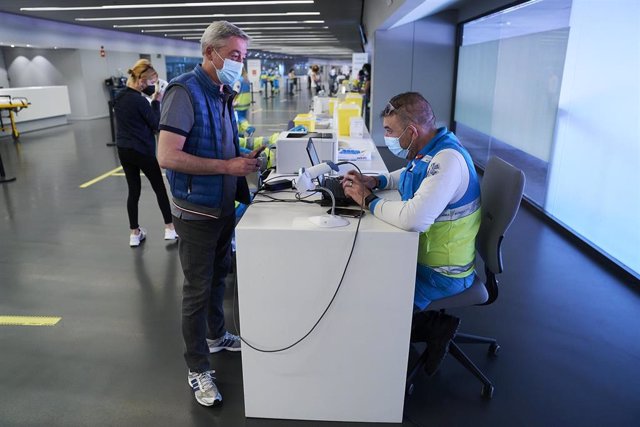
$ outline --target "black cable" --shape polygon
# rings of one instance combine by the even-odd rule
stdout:
[[[237,267],[236,265],[234,282],[235,284],[235,288],[233,304],[233,312],[232,316],[235,330],[243,343],[252,349],[259,352],[266,353],[275,353],[285,351],[292,348],[300,343],[308,337],[315,329],[324,317],[333,303],[341,287],[354,251],[361,222],[363,215],[364,207],[360,206],[361,215],[359,216],[351,248],[338,285],[331,299],[322,313],[310,330],[299,339],[288,346],[277,349],[269,350],[260,348],[253,345],[248,342],[240,335],[236,317],[236,307],[238,292],[237,271]],[[342,162],[337,164],[352,164],[358,171],[361,175],[361,172],[358,166],[351,162]]]
[[[250,204],[280,202],[285,203],[308,203],[312,204],[317,202],[313,201],[305,200],[307,198],[314,194],[315,194],[315,190],[313,193],[308,195],[304,197],[299,197],[299,193],[295,194],[296,200],[288,199],[283,199],[277,198],[269,194],[263,193],[259,195],[266,198],[270,200],[256,200],[254,196],[254,198]],[[282,190],[274,192],[269,192],[271,193],[288,192],[292,192],[292,190]]]
[[[267,183],[273,180],[282,179],[280,178],[287,177],[296,177],[299,175],[297,174],[282,174],[269,178],[265,179],[263,182],[263,183]]]

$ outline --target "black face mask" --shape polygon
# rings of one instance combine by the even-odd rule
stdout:
[[[153,84],[152,86],[148,86],[144,89],[142,91],[145,95],[150,96],[152,96],[155,92],[155,87]]]

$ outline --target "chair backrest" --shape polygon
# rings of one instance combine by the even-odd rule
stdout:
[[[481,224],[476,240],[476,250],[483,260],[485,265],[486,280],[484,282],[477,276],[472,285],[462,293],[436,300],[427,306],[426,310],[438,310],[477,305],[488,305],[495,301],[498,295],[498,283],[495,275],[502,272],[501,245],[504,235],[515,217],[517,213],[524,189],[525,178],[523,172],[498,157],[491,157],[486,165],[481,186]]]
[[[503,272],[501,245],[505,234],[517,214],[524,190],[525,178],[523,171],[506,162],[498,157],[492,156],[486,164],[481,185],[481,224],[476,240],[476,248],[484,263],[487,276],[486,285],[490,295],[489,300],[484,304],[489,304],[497,298],[497,283],[494,275]]]

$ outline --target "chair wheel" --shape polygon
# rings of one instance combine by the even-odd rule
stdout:
[[[500,350],[500,346],[498,344],[494,343],[492,344],[491,344],[488,350],[489,355],[493,356],[497,356]]]
[[[487,399],[491,399],[493,397],[494,387],[494,386],[489,384],[483,386],[481,394],[483,398]]]

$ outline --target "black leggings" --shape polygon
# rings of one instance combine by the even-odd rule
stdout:
[[[142,171],[151,184],[156,196],[158,204],[162,213],[165,225],[172,223],[171,209],[164,184],[161,170],[155,156],[150,156],[144,155],[132,149],[118,147],[118,154],[124,170],[128,186],[127,208],[130,226],[131,230],[139,228],[138,219],[138,204],[141,192],[141,184],[140,171]]]

